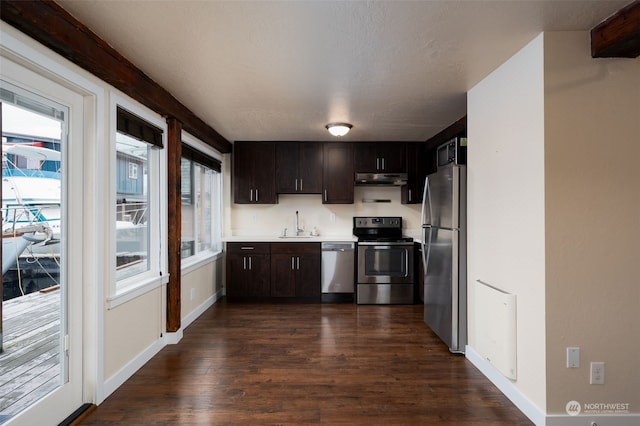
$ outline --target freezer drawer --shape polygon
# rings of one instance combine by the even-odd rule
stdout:
[[[409,284],[358,284],[357,293],[357,304],[414,304],[414,283]]]

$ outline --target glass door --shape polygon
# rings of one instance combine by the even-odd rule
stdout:
[[[45,422],[58,423],[82,404],[82,288],[81,284],[82,262],[82,222],[74,208],[81,210],[82,191],[77,191],[70,178],[80,167],[70,167],[72,139],[81,144],[82,124],[82,97],[3,58],[0,85],[2,144],[2,302],[0,329],[0,423],[41,424]]]

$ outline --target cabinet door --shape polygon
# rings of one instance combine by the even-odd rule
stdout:
[[[234,202],[240,204],[246,203],[261,204],[275,204],[277,200],[275,189],[275,144],[271,142],[235,142],[233,150],[233,178]]]
[[[297,297],[308,299],[319,299],[321,295],[321,256],[319,252],[318,254],[302,254],[296,257],[296,264],[297,268],[296,275],[296,288],[295,292]]]
[[[233,149],[233,182],[234,202],[240,204],[253,202],[253,170],[254,164],[251,143],[235,142]]]
[[[355,143],[354,146],[355,153],[354,158],[354,164],[355,172],[362,173],[374,173],[379,172],[380,162],[377,151],[377,144],[373,143]]]
[[[247,294],[248,297],[257,298],[269,297],[270,293],[270,270],[271,268],[269,255],[252,255],[247,256],[250,269],[250,282],[248,283]]]
[[[323,166],[323,147],[322,143],[312,142],[302,142],[298,144],[299,148],[298,173],[298,192],[308,194],[317,194],[322,192]]]
[[[352,204],[354,201],[354,156],[352,144],[344,143],[325,143],[324,148],[323,187],[323,204]]]
[[[276,193],[294,193],[298,192],[299,148],[298,150],[299,144],[295,142],[276,142]]]
[[[242,255],[228,254],[226,256],[226,296],[230,299],[246,297],[248,290],[248,285],[251,280],[251,274],[246,265],[246,257]]]
[[[429,160],[425,151],[425,143],[406,143],[406,159],[408,179],[407,185],[403,185],[401,189],[401,202],[404,204],[420,204],[422,200],[427,167]]]
[[[229,299],[250,298],[259,298],[268,297],[270,293],[270,272],[269,255],[239,254],[228,254],[226,262],[227,269],[226,278],[226,291]]]
[[[226,279],[227,295],[230,299],[241,298],[259,298],[268,297],[270,293],[270,245],[267,243],[248,243],[228,243],[226,254]]]
[[[294,255],[286,254],[275,254],[271,256],[271,297],[296,297],[296,286],[295,282],[296,278],[296,263]]]
[[[405,161],[406,151],[406,144],[403,142],[371,142],[367,143],[355,143],[355,157],[354,157],[355,171],[361,173],[401,173],[406,171],[406,165]]]
[[[254,186],[256,190],[255,195],[255,203],[262,204],[277,204],[277,197],[275,187],[275,144],[271,142],[260,142],[255,144],[255,147],[252,152],[254,165]]]
[[[385,143],[376,143],[379,167],[378,171],[385,173],[399,173],[406,172],[406,165],[405,161],[406,153],[406,143],[402,142],[385,142]]]

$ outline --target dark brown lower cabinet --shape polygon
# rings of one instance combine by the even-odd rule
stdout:
[[[227,243],[226,262],[226,293],[229,300],[246,299],[285,299],[311,301],[320,301],[321,291],[321,254],[320,243]]]
[[[271,268],[270,255],[270,243],[228,243],[226,257],[226,294],[229,299],[254,298],[266,298],[270,297],[270,272]]]
[[[278,298],[292,298],[310,300],[320,300],[321,291],[320,284],[320,271],[321,252],[319,243],[271,243],[271,297]]]

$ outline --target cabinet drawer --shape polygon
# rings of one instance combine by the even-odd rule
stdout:
[[[276,254],[315,254],[313,253],[321,254],[321,248],[320,243],[271,243],[271,253]]]
[[[236,254],[240,253],[249,254],[270,254],[270,243],[253,243],[249,242],[245,243],[237,243],[227,243],[227,252],[231,254]]]

